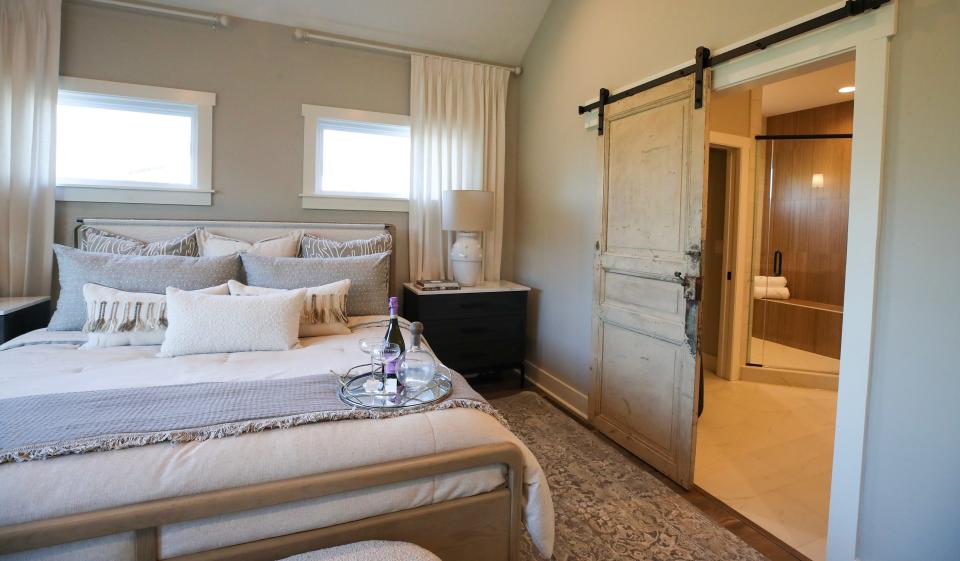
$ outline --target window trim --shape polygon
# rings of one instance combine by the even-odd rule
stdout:
[[[338,194],[324,194],[317,192],[317,141],[318,125],[320,121],[352,123],[363,122],[378,125],[401,126],[410,127],[410,117],[405,115],[304,104],[301,111],[304,121],[303,187],[300,195],[302,209],[325,209],[409,212],[409,198]]]
[[[102,95],[138,102],[142,100],[189,105],[194,107],[195,117],[193,135],[194,150],[196,155],[193,173],[195,185],[137,184],[126,184],[122,182],[85,183],[73,182],[56,185],[56,200],[63,201],[137,203],[150,204],[169,204],[211,206],[214,191],[212,185],[212,158],[213,108],[216,103],[216,93],[62,76],[59,81],[59,91],[72,93]]]

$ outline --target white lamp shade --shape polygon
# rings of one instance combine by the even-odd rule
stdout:
[[[472,232],[487,231],[493,229],[495,194],[490,191],[468,190],[445,190],[442,194],[442,229],[450,231],[461,231]]]

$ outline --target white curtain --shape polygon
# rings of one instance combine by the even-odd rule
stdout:
[[[55,120],[59,65],[60,27],[60,0],[0,0],[0,296],[48,295],[50,291],[54,212],[55,176]]]
[[[413,55],[411,75],[411,140],[412,144],[410,226],[410,274],[413,279],[452,278],[448,256],[454,233],[447,234],[441,231],[440,195],[445,189],[479,189],[495,192],[495,230],[483,234],[485,280],[499,280],[502,253],[506,106],[509,71],[502,68],[432,56]]]

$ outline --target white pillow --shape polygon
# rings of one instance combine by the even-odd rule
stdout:
[[[218,256],[231,255],[237,253],[247,253],[257,255],[277,257],[296,257],[299,252],[299,246],[303,231],[296,231],[284,236],[264,239],[253,243],[222,236],[201,230],[197,234],[200,256]]]
[[[347,334],[351,332],[347,325],[346,302],[351,283],[349,279],[339,281],[316,287],[306,288],[303,307],[300,318],[299,337],[307,337],[340,334]],[[230,294],[236,296],[246,296],[281,293],[287,290],[260,287],[248,286],[231,279],[228,283]]]
[[[87,342],[80,347],[84,349],[134,345],[160,345],[163,341],[167,323],[166,312],[166,296],[161,294],[124,291],[92,283],[85,283],[82,288],[83,296],[87,311],[87,319],[82,330],[89,333]],[[229,294],[228,284],[219,285],[195,291],[199,293],[224,295]]]
[[[190,354],[287,350],[297,345],[299,321],[304,299],[305,289],[286,291],[281,293],[239,298],[230,296],[199,294],[170,287],[167,291],[167,308],[168,328],[158,357],[172,357]]]

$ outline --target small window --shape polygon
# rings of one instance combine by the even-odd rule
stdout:
[[[407,210],[410,188],[410,131],[407,116],[304,105],[302,110],[305,118],[304,149],[304,181],[303,204],[304,208],[329,208],[375,210]]]
[[[58,196],[61,200],[89,200],[101,202],[148,202],[190,204],[210,204],[211,184],[211,163],[210,158],[213,94],[165,88],[70,78],[62,78],[58,97],[57,116],[56,164]],[[163,191],[174,192],[166,196]]]

